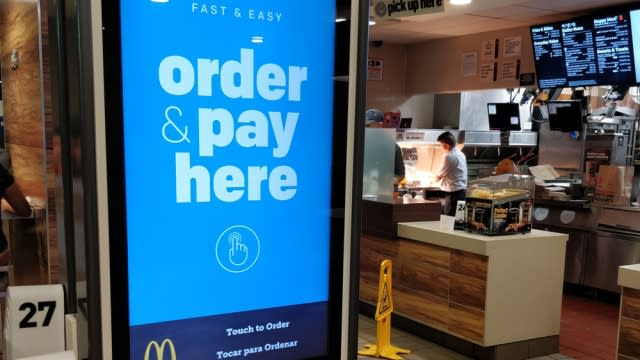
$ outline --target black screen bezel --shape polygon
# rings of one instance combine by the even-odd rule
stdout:
[[[543,65],[541,61],[535,59],[535,47],[533,37],[533,29],[545,26],[561,26],[561,24],[569,22],[582,22],[587,21],[593,23],[594,17],[611,16],[624,12],[629,16],[631,11],[640,9],[639,7],[632,5],[622,6],[618,6],[599,9],[597,13],[570,18],[562,21],[558,21],[534,25],[529,27],[529,32],[532,49],[532,53],[538,88],[543,89],[549,89],[569,87],[621,85],[636,85],[640,83],[640,79],[635,78],[635,81],[626,82],[620,81],[610,83],[604,80],[603,76],[598,75],[596,79],[596,84],[582,85],[570,84],[567,74],[566,65],[563,68],[564,76],[564,84],[555,86],[542,86],[541,81],[545,79],[542,75],[549,67]],[[632,77],[635,77],[636,70],[635,66],[638,61],[634,58],[635,52],[640,53],[640,49],[632,49],[632,63],[634,67]],[[631,33],[630,38],[631,46],[633,46],[633,38]],[[633,34],[633,24],[631,24],[631,31]],[[564,51],[563,54],[563,63],[566,64],[564,60]],[[594,44],[594,51],[597,50]]]
[[[518,103],[487,103],[487,110],[489,122],[489,130],[510,131],[517,131],[521,130],[519,110],[519,106]],[[496,106],[496,114],[494,115],[490,114],[489,109],[490,106]],[[515,115],[518,119],[518,124],[511,124],[510,119]]]
[[[549,129],[563,132],[578,131],[582,130],[584,118],[582,107],[582,100],[549,100],[547,103],[547,107],[551,104],[570,104],[569,110],[565,111],[566,115],[556,114],[552,115],[550,111],[548,113],[549,125]]]

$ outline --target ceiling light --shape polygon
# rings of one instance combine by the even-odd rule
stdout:
[[[369,21],[369,26],[372,26],[376,24],[376,22],[372,16],[370,16]]]
[[[472,0],[449,0],[450,4],[453,5],[466,5],[470,3],[471,3]]]
[[[340,22],[344,22],[348,20],[345,18],[336,18],[335,22],[337,23]]]

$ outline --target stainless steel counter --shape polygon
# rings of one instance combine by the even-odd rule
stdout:
[[[534,202],[534,228],[569,234],[565,263],[565,282],[582,286],[619,293],[620,289],[617,283],[618,266],[640,263],[640,208],[626,207],[603,207],[594,205],[590,203],[579,203],[568,201],[543,200]]]

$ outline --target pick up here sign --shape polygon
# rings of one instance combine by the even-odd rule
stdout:
[[[444,10],[444,0],[374,0],[373,3],[374,16],[379,19],[385,19],[405,17],[432,13],[443,12]]]

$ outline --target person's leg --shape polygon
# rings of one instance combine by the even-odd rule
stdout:
[[[466,198],[466,191],[464,190],[460,190],[455,192],[451,193],[450,200],[451,204],[450,205],[450,213],[447,213],[451,216],[455,216],[458,201],[462,200],[463,202]]]
[[[5,266],[9,264],[10,256],[10,254],[9,249],[5,249],[5,250],[0,252],[0,266]]]
[[[10,256],[9,248],[8,247],[8,243],[4,237],[0,235],[0,266],[5,266],[9,264]]]
[[[446,193],[444,198],[443,205],[442,214],[445,215],[450,215],[452,208],[452,206],[454,211],[455,209],[454,205],[453,207],[452,204],[452,193]]]
[[[10,252],[7,246],[6,242],[0,245],[0,265],[5,267],[9,265],[10,259]],[[0,292],[6,291],[8,284],[9,277],[8,276],[8,271],[4,270],[0,270]]]

